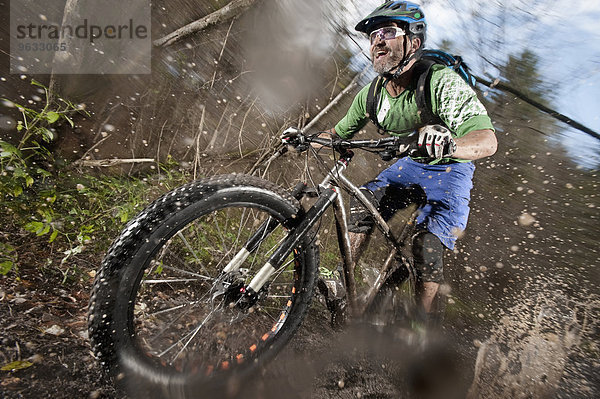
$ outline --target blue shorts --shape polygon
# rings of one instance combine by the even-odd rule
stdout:
[[[419,163],[407,157],[401,159],[380,173],[375,180],[368,183],[363,186],[373,192],[389,185],[401,187],[407,187],[416,184],[422,187],[427,197],[427,201],[417,218],[418,227],[426,230],[437,236],[446,248],[453,249],[457,238],[466,228],[469,212],[470,191],[473,187],[472,179],[475,168],[472,162],[456,163],[441,165],[431,165]]]

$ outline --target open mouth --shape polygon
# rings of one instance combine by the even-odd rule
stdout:
[[[384,56],[389,52],[385,50],[379,50],[375,52],[375,59],[378,59]]]

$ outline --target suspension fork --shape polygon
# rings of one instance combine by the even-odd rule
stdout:
[[[290,252],[297,244],[300,240],[317,222],[324,213],[336,200],[340,196],[336,190],[331,187],[331,181],[342,175],[342,171],[346,168],[353,155],[352,151],[347,151],[338,161],[325,177],[319,185],[319,194],[318,199],[314,205],[307,211],[301,221],[290,232],[282,244],[276,249],[267,262],[259,271],[251,281],[246,288],[246,297],[252,299],[256,297],[256,293],[260,290],[272,275],[278,269]],[[351,257],[348,246],[347,256]],[[300,187],[300,196],[304,187]]]
[[[292,249],[296,247],[302,238],[310,231],[327,209],[331,206],[338,194],[333,188],[327,188],[322,190],[316,203],[307,211],[302,219],[289,233],[281,245],[277,248],[264,265],[253,278],[246,288],[246,295],[250,298],[255,297],[257,293],[284,262]]]
[[[273,217],[269,216],[267,220],[261,224],[257,230],[247,241],[239,251],[225,267],[222,273],[231,273],[239,270],[241,266],[248,257],[250,255],[257,249],[264,240],[276,227],[280,225],[279,221]],[[290,194],[299,201],[303,195],[306,184],[300,181],[294,188]]]

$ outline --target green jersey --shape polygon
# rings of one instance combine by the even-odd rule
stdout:
[[[474,130],[487,129],[494,130],[490,119],[484,107],[477,97],[475,91],[456,73],[444,65],[433,65],[430,83],[430,87],[432,110],[452,132],[453,136],[460,137]],[[377,118],[382,127],[392,135],[406,136],[424,125],[418,113],[418,109],[415,97],[416,81],[396,97],[392,97],[383,86],[378,107]],[[369,119],[366,115],[366,102],[370,83],[358,93],[344,118],[335,126],[336,133],[341,137],[346,139],[351,137],[368,123]]]

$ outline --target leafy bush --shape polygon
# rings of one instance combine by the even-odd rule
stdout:
[[[41,267],[52,264],[56,258],[61,259],[58,266],[66,278],[72,266],[71,258],[84,252],[103,250],[118,233],[125,223],[142,209],[156,193],[151,192],[162,187],[166,190],[180,183],[186,176],[176,171],[178,165],[171,160],[162,169],[161,181],[156,184],[148,184],[147,178],[101,176],[97,177],[73,172],[70,166],[56,160],[50,146],[56,135],[57,129],[74,127],[74,116],[87,114],[82,107],[59,97],[55,104],[48,101],[48,89],[39,82],[32,81],[33,85],[43,88],[47,100],[41,111],[22,106],[7,99],[3,99],[5,105],[12,106],[20,111],[22,118],[17,124],[17,132],[21,134],[17,144],[0,140],[0,195],[6,211],[0,215],[0,221],[10,233],[5,235],[10,243],[0,243],[0,274],[5,275],[12,270],[18,273],[20,247],[32,245],[26,237],[39,237],[38,241],[50,243],[51,247],[45,262],[40,262]]]

